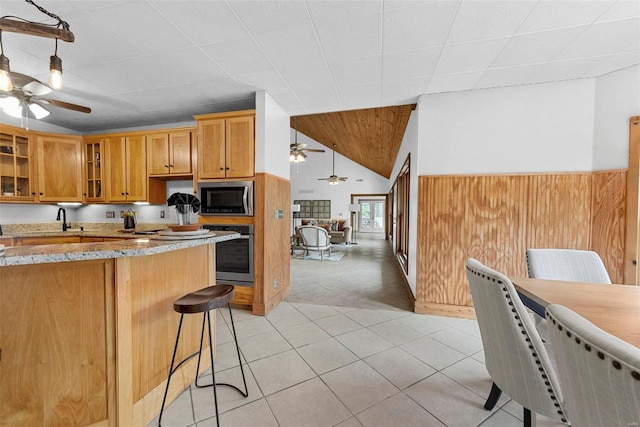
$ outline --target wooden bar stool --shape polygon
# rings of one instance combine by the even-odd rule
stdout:
[[[234,388],[245,397],[249,396],[248,391],[233,320],[230,302],[234,296],[234,285],[215,285],[185,295],[174,302],[174,310],[181,314],[173,355],[158,422],[160,426],[171,378],[177,369],[188,360],[197,355],[198,360],[195,377],[195,384],[197,388],[213,387],[214,399],[217,425],[219,426],[219,417],[217,400],[216,385],[222,385]],[[232,329],[244,386],[244,391],[231,384],[215,382],[215,371],[211,330],[210,311],[226,305],[228,306]],[[203,312],[203,319],[200,344],[199,350],[184,359],[174,367],[184,314],[194,314]],[[202,349],[204,337],[205,324],[208,324],[208,329],[211,364],[212,384],[198,385],[198,374],[200,366]]]

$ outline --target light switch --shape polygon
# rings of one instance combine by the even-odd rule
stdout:
[[[274,211],[274,218],[277,219],[283,219],[284,215],[284,211],[282,209],[278,209]]]

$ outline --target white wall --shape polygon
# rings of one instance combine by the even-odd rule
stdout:
[[[80,132],[62,127],[46,123],[46,122],[32,118],[28,118],[28,123],[22,119],[18,119],[5,114],[0,108],[0,123],[16,127],[35,131],[67,134],[76,135],[80,135]]]
[[[629,117],[640,115],[640,67],[639,65],[611,73],[596,79],[596,92],[594,114],[594,127],[593,170],[608,170],[628,167],[629,133]]]
[[[582,80],[430,95],[424,96],[420,111],[420,126],[426,128],[426,134],[421,134],[420,143],[422,152],[418,166],[418,175],[440,175],[457,174],[561,172],[592,170],[593,161],[593,108],[595,96],[595,78]]]
[[[65,206],[67,217],[67,222],[93,222],[120,223],[124,221],[118,216],[121,210],[133,209],[138,212],[137,221],[141,223],[176,223],[177,221],[174,207],[169,207],[165,204],[161,205],[106,204],[93,204],[77,207]],[[56,217],[59,206],[42,204],[6,204],[0,204],[0,224],[35,223],[55,222]],[[193,194],[192,181],[167,181],[166,189],[167,197],[176,192]],[[105,217],[107,211],[115,211],[115,218],[111,219]],[[165,210],[165,219],[160,218],[160,213]],[[197,216],[193,214],[192,221],[197,221]]]
[[[255,168],[257,173],[264,172],[284,178],[289,179],[289,140],[290,118],[288,114],[277,104],[269,94],[264,91],[260,91],[256,93],[256,161]]]
[[[297,163],[290,163],[291,191],[291,201],[298,200],[331,200],[332,218],[340,218],[351,219],[348,208],[351,194],[387,194],[389,186],[388,180],[380,175],[365,168],[336,152],[335,175],[348,177],[347,181],[334,186],[328,185],[327,181],[318,181],[318,178],[325,178],[332,174],[332,150],[299,132],[298,133],[298,143],[306,143],[308,148],[324,149],[326,153],[309,153],[305,162]],[[290,128],[290,142],[294,143],[295,131]]]
[[[418,169],[417,165],[420,157],[419,144],[421,131],[425,131],[420,126],[420,117],[424,95],[419,98],[417,109],[412,112],[394,165],[389,183],[389,190],[393,184],[408,155],[411,154],[410,165],[410,184],[409,188],[410,192],[409,215],[409,237],[408,274],[405,275],[410,288],[415,298],[416,292],[416,273],[417,231],[418,205],[417,207],[418,195]]]

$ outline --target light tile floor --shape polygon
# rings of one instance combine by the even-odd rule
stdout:
[[[218,387],[221,426],[292,426],[296,427],[333,426],[349,427],[354,426],[522,426],[522,407],[504,396],[493,411],[486,411],[483,406],[491,386],[491,380],[485,368],[482,348],[477,322],[470,320],[415,314],[407,311],[348,307],[291,302],[283,302],[266,317],[257,317],[244,310],[234,309],[234,318],[249,388],[249,397],[245,398],[230,388]],[[198,389],[191,385],[164,412],[163,427],[215,426],[213,395],[211,388]],[[226,310],[219,310],[216,316],[217,350],[216,381],[242,384]],[[562,425],[538,416],[539,426]],[[158,425],[155,419],[149,426]]]
[[[491,387],[491,380],[486,370],[478,326],[471,320],[414,314],[410,310],[407,291],[388,244],[381,235],[365,235],[358,233],[358,245],[337,245],[346,254],[337,262],[299,259],[299,251],[291,257],[291,292],[288,298],[265,317],[252,316],[247,310],[233,310],[250,396],[244,399],[233,389],[219,386],[220,425],[225,426],[284,426],[303,427],[328,426],[352,427],[361,426],[481,426],[485,427],[522,426],[522,407],[503,395],[494,411],[485,411],[483,405]],[[212,389],[198,389],[192,384],[164,411],[163,426],[216,426]],[[218,311],[216,331],[217,342],[216,381],[242,384],[226,309]],[[539,416],[538,426],[562,425]],[[158,425],[155,419],[149,426]]]

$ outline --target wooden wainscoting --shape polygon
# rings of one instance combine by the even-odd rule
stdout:
[[[547,247],[589,249],[595,250],[601,255],[614,282],[622,277],[624,230],[624,195],[626,182],[624,170],[597,173],[579,173],[477,176],[420,176],[419,183],[417,246],[416,311],[450,315],[455,312],[464,317],[470,316],[472,303],[464,270],[464,262],[468,257],[472,257],[510,276],[526,277],[525,251],[529,247]]]
[[[258,173],[255,180],[256,184],[254,213],[255,225],[255,279],[253,313],[264,316],[290,293],[290,228],[291,214],[290,181],[267,173]],[[283,219],[276,219],[275,213],[278,209],[283,211]],[[277,287],[272,286],[275,279],[277,283]]]

